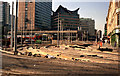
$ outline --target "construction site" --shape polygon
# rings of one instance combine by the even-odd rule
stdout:
[[[31,75],[48,74],[61,74],[61,70],[63,73],[64,74],[118,74],[119,72],[119,58],[120,56],[118,50],[107,48],[109,49],[104,49],[104,48],[100,50],[98,45],[96,46],[97,45],[93,42],[90,42],[74,41],[72,42],[63,44],[59,43],[59,47],[56,42],[56,44],[37,44],[33,46],[33,44],[31,47],[31,44],[27,45],[25,45],[22,47],[19,46],[17,50],[18,50],[18,55],[16,56],[14,56],[14,51],[10,51],[9,49],[6,49],[6,51],[1,51],[3,55],[2,57],[3,59],[3,63],[2,61],[3,66],[3,70],[2,70],[4,75],[26,75],[33,74]],[[9,63],[9,60],[5,58],[8,57],[10,57],[10,61],[11,59],[14,61]],[[27,72],[23,72],[24,69]],[[18,60],[22,62],[15,61]],[[13,65],[11,66],[9,68],[9,65]],[[35,71],[35,67],[36,69],[37,71]],[[41,69],[39,68],[43,68],[43,70]],[[96,71],[95,69],[96,67]],[[37,70],[38,68],[39,70]],[[17,68],[14,68],[15,67]]]

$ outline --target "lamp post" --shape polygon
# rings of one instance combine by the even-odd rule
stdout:
[[[22,21],[21,19],[22,22],[21,23],[21,46],[23,46],[23,9],[21,15],[22,19],[21,17]]]
[[[12,2],[12,9],[11,22],[11,48],[13,48],[13,19],[14,7],[14,2]]]
[[[64,19],[61,19],[60,22],[60,38],[62,44],[63,42],[63,25]]]
[[[58,14],[58,27],[57,38],[57,45],[59,48],[59,12]]]
[[[98,33],[97,35],[97,29],[96,32],[96,46],[97,44],[97,37]]]
[[[17,23],[18,25],[17,21],[18,9],[18,0],[16,0],[16,15],[15,20],[16,18],[14,29],[14,55],[17,55],[18,54],[17,47]]]

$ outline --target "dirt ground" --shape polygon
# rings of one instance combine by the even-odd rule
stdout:
[[[15,56],[6,54],[2,54],[2,65],[3,63],[2,68],[3,76],[6,75],[10,75],[14,74],[15,75],[31,75],[29,76],[44,74],[116,74],[120,73],[118,71],[118,65],[117,65],[113,63],[100,63],[86,62],[74,61],[59,59],[51,59],[39,57],[31,57],[19,56]]]
[[[68,76],[69,75],[73,76],[74,75],[81,75],[79,74],[86,75],[97,75],[99,74],[104,75],[108,74],[108,76],[111,74],[111,76],[118,76],[119,70],[119,61],[120,63],[119,57],[120,57],[119,53],[112,51],[114,52],[102,52],[99,50],[96,49],[98,48],[94,45],[88,46],[89,47],[84,47],[80,45],[73,45],[74,43],[73,44],[65,46],[66,45],[61,45],[60,48],[53,46],[51,46],[47,47],[43,45],[43,46],[38,49],[29,49],[29,51],[34,51],[32,52],[38,51],[38,53],[40,53],[42,57],[36,57],[24,55],[19,55],[17,56],[4,53],[2,53],[2,74],[3,76],[8,75],[22,75],[37,76],[45,74],[50,75],[62,75],[64,74]],[[44,57],[47,55],[47,54],[51,56],[57,57],[55,59],[47,58]],[[73,47],[78,47],[76,48],[71,48]],[[25,51],[25,49],[21,50],[24,51]],[[113,74],[114,74],[116,75],[112,75]]]

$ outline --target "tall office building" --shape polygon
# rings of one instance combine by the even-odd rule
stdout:
[[[10,4],[8,2],[4,2],[0,1],[0,28],[1,30],[0,31],[2,31],[4,35],[6,32],[8,31],[6,30],[10,25]]]
[[[51,29],[51,18],[52,4],[52,0],[47,0],[47,2],[43,1],[45,2],[41,2],[44,0],[35,1],[37,0],[32,0],[28,2],[25,2],[25,0],[21,2],[19,2],[18,17],[18,30],[47,30]]]
[[[0,46],[2,46],[2,41],[5,36],[6,34],[7,36],[8,28],[10,25],[10,4],[7,2],[0,1]]]
[[[59,23],[62,25],[62,28],[63,30],[69,30],[70,29],[70,30],[77,30],[79,25],[79,14],[78,13],[79,8],[73,11],[68,10],[68,9],[60,5],[58,8],[55,12],[53,11],[53,15],[52,15],[52,28],[53,30],[57,30],[58,29],[58,19],[59,19],[60,22]],[[58,18],[59,17],[59,18]]]
[[[8,2],[4,2],[0,1],[0,23],[1,21],[4,26],[6,25],[9,25],[10,21],[10,4]]]
[[[3,20],[3,5],[1,1],[0,3],[0,9],[1,7],[0,12],[0,47],[2,47],[2,32]]]

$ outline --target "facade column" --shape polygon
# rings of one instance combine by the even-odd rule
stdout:
[[[119,35],[116,35],[116,36],[117,48],[119,47]]]

